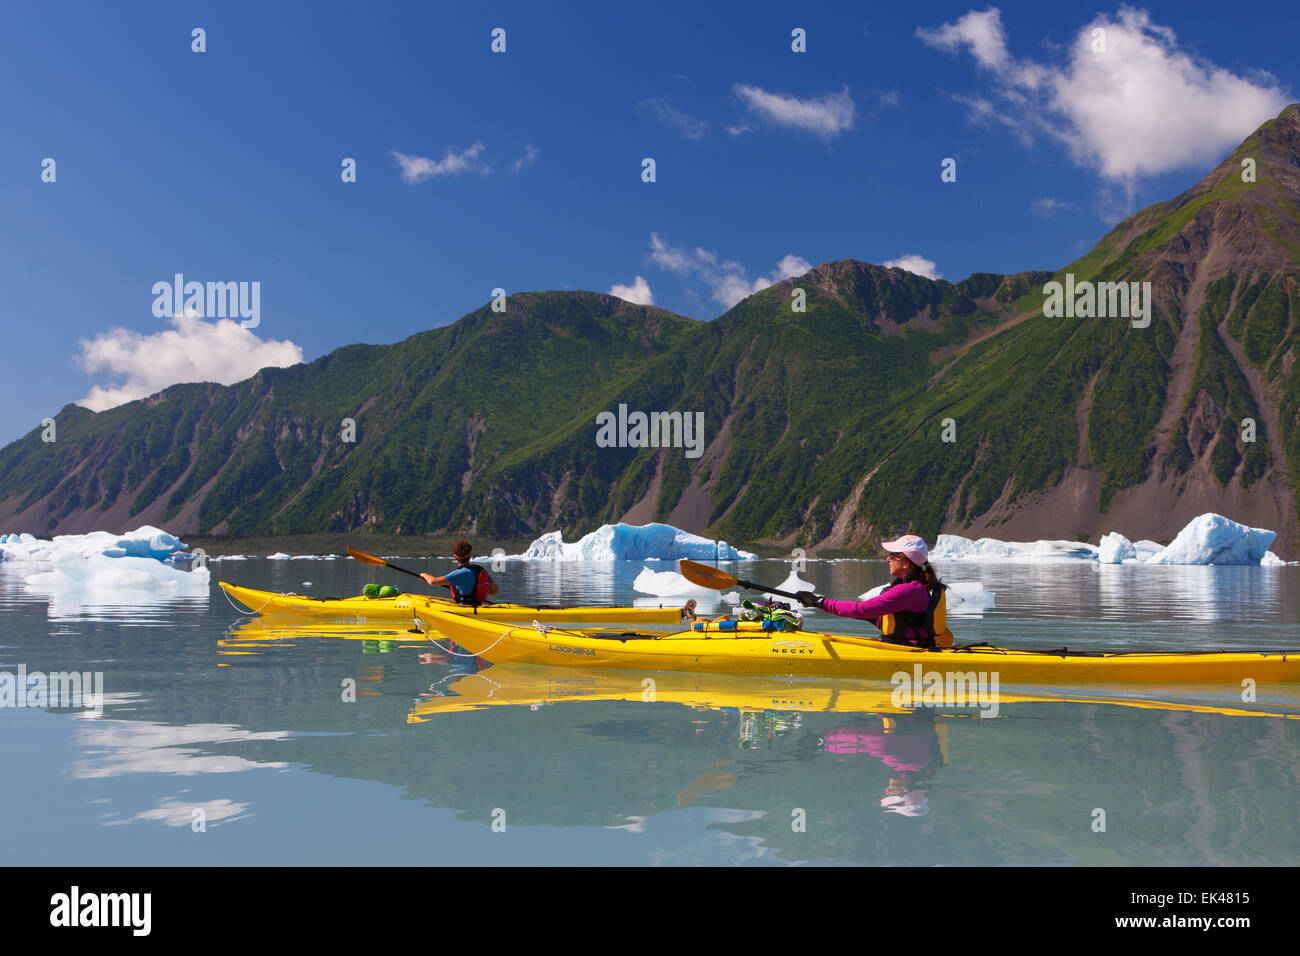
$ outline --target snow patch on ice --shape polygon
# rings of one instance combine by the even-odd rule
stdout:
[[[543,561],[675,560],[682,558],[703,561],[755,560],[757,555],[736,549],[725,543],[698,536],[666,524],[654,523],[641,526],[620,523],[613,525],[607,524],[571,543],[563,542],[560,530],[537,537],[524,554],[509,556],[512,560]]]

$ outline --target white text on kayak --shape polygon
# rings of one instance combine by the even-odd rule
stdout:
[[[1043,314],[1045,318],[1100,318],[1115,317],[1130,318],[1132,328],[1147,328],[1151,320],[1151,282],[1095,282],[1087,281],[1076,283],[1072,273],[1066,273],[1064,284],[1054,281],[1046,283],[1043,288],[1044,297]]]
[[[176,273],[171,283],[160,281],[153,284],[152,292],[156,297],[153,304],[153,316],[161,318],[182,314],[197,318],[242,318],[241,327],[256,328],[260,323],[260,281],[207,282],[185,281],[183,274]]]
[[[596,443],[599,448],[658,447],[685,448],[685,458],[700,458],[704,448],[704,412],[628,412],[627,404],[619,404],[617,413],[605,410],[596,416]]]

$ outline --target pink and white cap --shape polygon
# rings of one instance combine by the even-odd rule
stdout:
[[[882,548],[886,551],[892,553],[902,553],[914,564],[920,568],[928,562],[928,548],[924,540],[916,535],[904,535],[893,541],[882,542]]]
[[[925,790],[913,790],[901,795],[887,796],[881,799],[880,804],[884,812],[892,812],[911,817],[918,817],[928,814],[928,803]]]

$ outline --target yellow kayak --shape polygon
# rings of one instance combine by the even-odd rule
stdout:
[[[422,695],[407,716],[408,723],[420,723],[445,714],[505,706],[530,706],[582,702],[671,703],[694,708],[751,712],[796,712],[900,714],[913,712],[918,708],[905,704],[892,684],[845,678],[813,678],[802,680],[732,675],[667,672],[651,676],[620,670],[596,671],[507,663],[455,679],[444,686],[445,696]],[[1092,689],[1071,694],[1069,688],[1043,693],[999,693],[998,704],[1081,703],[1211,714],[1300,719],[1300,698],[1293,692],[1284,698],[1262,701],[1255,710],[1216,701],[1207,703],[1132,696],[1149,690],[1139,685],[1127,685],[1122,689]],[[982,702],[975,693],[961,698],[940,703],[958,714]]]
[[[413,621],[416,610],[437,610],[452,615],[477,616],[496,621],[557,621],[579,623],[620,622],[653,624],[676,624],[682,620],[682,609],[678,607],[538,607],[506,603],[495,603],[474,607],[428,596],[404,594],[387,598],[368,598],[361,596],[343,599],[322,599],[239,587],[225,582],[218,582],[228,596],[255,613],[265,616],[280,616],[346,619],[350,621]]]
[[[1249,679],[1259,683],[1300,682],[1300,655],[1295,652],[1261,653],[1098,653],[1018,651],[982,645],[940,650],[917,649],[865,638],[805,631],[764,632],[745,629],[708,635],[689,630],[665,633],[547,627],[543,622],[510,625],[420,606],[415,613],[420,623],[495,664],[506,661],[578,667],[764,675],[854,677],[888,681],[901,674],[916,682],[991,679],[1007,683],[1235,683]]]

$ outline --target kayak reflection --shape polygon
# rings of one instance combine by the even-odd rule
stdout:
[[[504,663],[487,667],[461,680],[447,680],[436,695],[419,699],[407,716],[408,723],[422,723],[444,714],[507,706],[538,707],[568,702],[613,701],[671,704],[718,711],[736,711],[744,717],[740,742],[742,749],[800,726],[798,715],[817,712],[887,715],[919,714],[973,718],[1001,716],[1007,705],[1050,703],[1108,704],[1128,707],[1238,716],[1300,718],[1300,689],[1270,688],[1269,697],[1247,707],[1219,688],[1180,687],[1176,689],[1129,684],[1115,686],[1000,688],[997,711],[986,709],[982,698],[946,699],[936,706],[911,702],[890,683],[849,678],[808,678],[804,679],[665,671],[649,673],[626,670],[598,671],[542,665]]]

